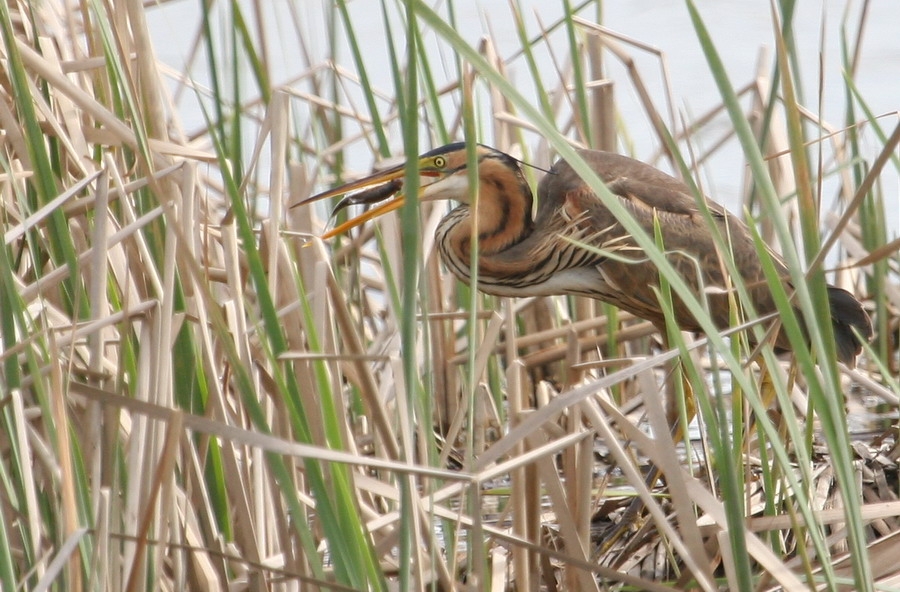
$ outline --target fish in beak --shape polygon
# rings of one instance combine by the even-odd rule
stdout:
[[[323,239],[332,238],[377,217],[401,207],[405,202],[406,195],[403,191],[404,180],[409,162],[373,174],[358,180],[323,192],[303,200],[291,207],[303,206],[324,199],[344,195],[333,210],[332,215],[351,205],[369,205],[383,203],[339,225],[322,235]],[[421,184],[417,197],[420,201],[446,199],[464,199],[468,192],[468,181],[466,173],[465,143],[459,142],[427,152],[418,158],[417,169],[420,177],[431,178],[433,182]],[[478,145],[479,157],[492,152],[489,148]]]

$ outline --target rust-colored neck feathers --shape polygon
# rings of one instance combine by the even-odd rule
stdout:
[[[445,229],[452,248],[458,258],[468,260],[470,255],[471,237],[473,231],[477,226],[479,254],[483,257],[500,253],[527,237],[533,230],[532,209],[533,195],[516,161],[504,154],[493,152],[481,157],[479,163],[479,186],[477,212],[473,213],[471,205],[475,195],[459,196],[463,204],[449,217],[452,221],[451,227]],[[457,174],[467,174],[463,171]]]

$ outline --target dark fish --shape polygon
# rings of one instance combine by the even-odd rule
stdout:
[[[332,216],[349,206],[363,204],[370,205],[382,201],[399,192],[404,182],[400,179],[395,179],[388,182],[369,189],[350,194],[341,199],[332,211]]]

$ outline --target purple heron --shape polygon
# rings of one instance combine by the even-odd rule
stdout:
[[[461,203],[438,224],[435,238],[444,264],[464,283],[471,284],[471,234],[477,218],[478,244],[478,289],[489,294],[517,297],[579,294],[610,303],[664,329],[664,314],[659,302],[659,274],[633,238],[568,163],[560,159],[537,185],[537,212],[533,215],[534,196],[515,157],[481,144],[476,147],[479,184],[476,217],[472,213],[465,143],[452,143],[421,155],[418,162],[419,175],[436,179],[419,190],[419,200],[454,200]],[[656,226],[669,261],[698,297],[704,298],[716,327],[728,328],[732,317],[727,272],[716,243],[695,198],[685,183],[645,163],[618,154],[580,149],[579,154],[651,237]],[[726,238],[735,269],[739,270],[757,315],[765,315],[777,311],[749,228],[719,204],[707,199],[705,203],[721,235]],[[296,205],[347,194],[337,207],[390,200],[324,235],[328,238],[402,205],[404,164],[308,198]],[[828,285],[831,316],[838,360],[852,366],[865,340],[872,338],[872,323],[860,302],[850,292]],[[673,296],[674,317],[681,330],[701,331],[700,325],[684,303]],[[786,335],[780,332],[773,343],[778,350],[791,349]],[[788,282],[788,272],[782,260],[772,255],[781,276]]]

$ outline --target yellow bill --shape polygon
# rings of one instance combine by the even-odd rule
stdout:
[[[353,205],[382,203],[356,217],[350,219],[323,234],[322,239],[328,239],[346,232],[371,220],[401,207],[405,202],[405,195],[402,190],[407,165],[403,164],[312,196],[299,202],[292,207],[303,206],[320,200],[342,195],[346,196],[334,207],[332,215],[349,206]],[[430,177],[438,177],[441,173],[420,167],[420,175]]]

